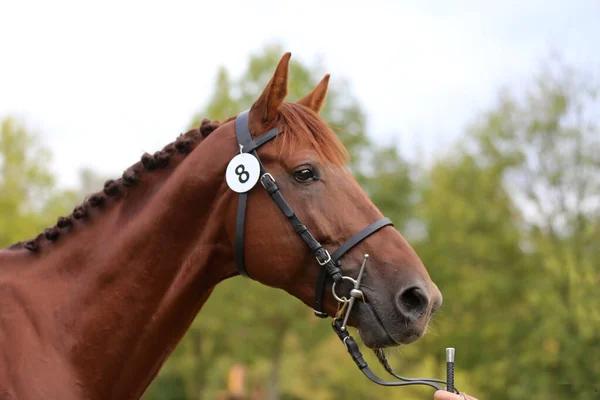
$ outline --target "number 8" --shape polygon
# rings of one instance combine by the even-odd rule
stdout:
[[[250,177],[249,173],[245,170],[245,167],[242,163],[235,168],[235,174],[238,175],[238,179],[240,183],[244,184],[248,181]]]

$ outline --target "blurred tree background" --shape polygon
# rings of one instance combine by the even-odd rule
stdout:
[[[366,114],[344,80],[334,77],[323,115],[351,152],[350,168],[372,199],[414,246],[444,295],[444,305],[433,320],[428,336],[412,345],[390,352],[390,360],[396,371],[405,375],[444,377],[444,348],[457,347],[457,386],[483,399],[589,399],[597,396],[600,361],[600,114],[596,82],[583,71],[576,71],[553,59],[526,88],[500,91],[495,107],[473,118],[453,147],[437,152],[435,161],[427,166],[406,160],[395,146],[376,145],[366,131]],[[361,375],[326,322],[313,317],[311,310],[282,291],[269,288],[238,276],[219,285],[186,335],[143,398],[149,400],[230,399],[227,388],[235,386],[242,370],[245,399],[431,399],[431,388],[392,389],[376,386]],[[0,159],[0,247],[33,236],[102,184],[92,170],[81,171],[81,189],[66,191],[57,189],[48,167],[50,155],[35,134],[28,131],[22,122],[9,117],[1,121]],[[249,108],[271,75],[283,51],[279,46],[270,46],[251,56],[244,74],[234,78],[225,68],[219,69],[210,100],[190,123],[196,127],[202,118],[223,119]],[[325,73],[323,66],[291,61],[290,102],[308,93]],[[378,374],[385,376],[372,355],[365,355]]]

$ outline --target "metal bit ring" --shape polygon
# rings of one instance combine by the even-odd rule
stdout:
[[[344,303],[350,300],[349,299],[343,298],[341,298],[337,295],[335,290],[336,286],[336,282],[334,282],[332,286],[332,292],[333,296],[338,302],[343,303]],[[345,280],[352,282],[353,285],[356,285],[356,281],[354,278],[347,276],[342,276],[342,279]]]

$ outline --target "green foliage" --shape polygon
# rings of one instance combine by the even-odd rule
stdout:
[[[499,105],[470,128],[465,145],[446,160],[442,160],[429,172],[430,177],[420,209],[422,221],[427,225],[428,237],[416,247],[445,296],[445,311],[438,323],[438,332],[444,341],[461,349],[461,367],[471,370],[470,378],[491,398],[532,399],[563,398],[590,398],[591,384],[600,373],[594,360],[600,358],[600,297],[598,293],[600,254],[598,250],[598,217],[600,213],[600,141],[598,122],[587,118],[599,109],[590,82],[564,68],[553,72],[546,71],[521,100],[505,92],[500,98]],[[503,379],[489,379],[492,374]]]
[[[368,155],[371,162],[363,164],[360,168],[354,168],[354,175],[371,199],[379,208],[383,214],[391,218],[400,229],[408,222],[412,215],[414,203],[413,189],[413,182],[411,178],[411,166],[402,159],[397,149],[393,146],[377,147],[371,144]]]
[[[57,215],[63,212],[74,203],[74,192],[59,192],[54,189],[54,179],[49,170],[50,155],[48,150],[38,144],[39,140],[37,135],[28,131],[20,121],[12,118],[5,118],[0,123],[0,216],[0,248],[39,234],[45,227],[51,225]]]
[[[515,382],[508,392],[515,398],[589,398],[590,385],[600,374],[600,367],[591,360],[600,359],[600,297],[597,292],[600,281],[600,252],[598,246],[600,203],[600,133],[597,119],[600,108],[596,98],[596,88],[587,78],[561,66],[558,70],[546,70],[521,102],[507,94],[501,100],[499,111],[489,115],[489,124],[475,127],[474,136],[480,160],[494,168],[502,169],[505,184],[521,211],[527,273],[517,275],[523,284],[520,306],[523,311],[515,318],[511,336],[514,341],[511,348],[521,354],[517,362],[508,363],[507,376]],[[489,387],[499,395],[506,386],[491,382]],[[538,379],[532,379],[526,371],[536,371]]]

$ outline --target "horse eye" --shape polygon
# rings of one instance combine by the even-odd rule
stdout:
[[[301,183],[305,183],[316,180],[317,179],[313,171],[310,169],[305,168],[300,170],[294,171],[294,176],[295,180]]]

